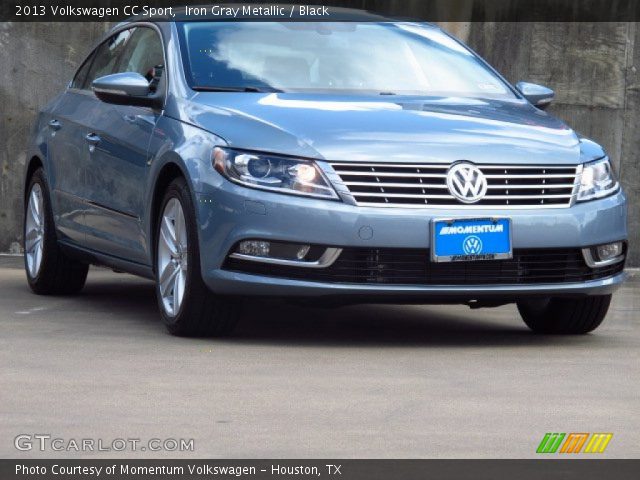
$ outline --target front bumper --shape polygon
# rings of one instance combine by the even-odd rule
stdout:
[[[242,295],[292,297],[334,297],[346,300],[349,296],[354,303],[412,302],[422,300],[426,303],[465,303],[471,300],[498,300],[511,301],[519,298],[540,296],[569,297],[612,294],[623,282],[626,274],[622,273],[603,279],[576,283],[518,285],[466,285],[462,286],[440,285],[377,285],[313,282],[254,275],[218,269],[210,273],[207,283],[217,293],[227,295]]]
[[[627,239],[626,200],[621,191],[607,198],[575,205],[570,208],[532,210],[506,209],[467,210],[450,208],[435,209],[375,208],[351,206],[340,202],[313,199],[255,190],[232,184],[213,172],[211,182],[202,183],[202,190],[196,194],[202,272],[205,283],[215,293],[235,295],[296,296],[342,296],[429,299],[446,298],[519,297],[530,295],[578,295],[611,293],[623,280],[624,274],[618,273],[607,278],[580,282],[503,285],[472,285],[415,285],[361,284],[315,281],[245,273],[223,269],[223,264],[234,245],[241,240],[258,238],[269,240],[357,248],[430,249],[430,226],[432,218],[446,218],[506,216],[512,218],[512,243],[514,249],[578,248]]]

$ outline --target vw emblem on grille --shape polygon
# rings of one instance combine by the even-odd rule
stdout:
[[[462,162],[454,165],[449,169],[446,180],[448,189],[452,195],[462,202],[467,203],[474,203],[483,198],[486,193],[488,187],[486,178],[480,169],[471,163]]]
[[[481,240],[476,236],[469,236],[464,239],[463,244],[463,249],[465,254],[469,255],[480,254],[482,251],[483,245]]]

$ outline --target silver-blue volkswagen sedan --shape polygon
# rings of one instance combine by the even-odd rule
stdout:
[[[304,23],[185,21],[125,22],[114,28],[89,54],[66,89],[42,110],[35,125],[25,179],[25,264],[29,285],[37,294],[71,294],[83,288],[90,263],[155,279],[160,315],[172,334],[215,335],[232,331],[243,299],[260,296],[313,300],[331,304],[378,302],[415,303],[460,303],[479,308],[516,302],[522,318],[534,332],[585,334],[597,327],[606,315],[614,290],[622,283],[627,240],[625,199],[605,151],[544,111],[554,92],[531,82],[511,85],[467,47],[435,26],[409,22]]]

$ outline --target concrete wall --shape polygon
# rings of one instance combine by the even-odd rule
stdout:
[[[25,148],[33,120],[39,108],[65,87],[90,47],[104,32],[108,25],[104,23],[0,23],[0,252],[20,252],[22,240],[22,178],[26,157]]]
[[[565,120],[572,128],[603,145],[613,161],[627,195],[629,204],[629,228],[631,248],[628,266],[640,266],[640,72],[640,24],[636,23],[472,23],[468,33],[467,42],[510,81],[527,80],[547,85],[556,91],[556,99],[548,111]]]
[[[634,23],[563,24],[559,23],[471,23],[452,22],[441,25],[468,43],[511,81],[526,80],[543,83],[555,89],[558,99],[549,110],[565,120],[577,130],[601,143],[606,147],[620,174],[630,202],[630,230],[632,242],[630,264],[640,267],[640,248],[638,234],[640,223],[640,94],[640,27]],[[0,23],[0,252],[20,252],[22,209],[20,195],[25,157],[24,149],[31,124],[37,109],[62,88],[70,78],[89,47],[108,27],[103,23]]]

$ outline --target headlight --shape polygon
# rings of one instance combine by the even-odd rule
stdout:
[[[577,201],[584,201],[604,197],[612,193],[618,189],[618,183],[608,158],[605,158],[600,160],[590,163],[584,165],[580,180],[580,184],[577,196]]]
[[[246,152],[226,148],[216,147],[213,156],[213,164],[215,169],[230,180],[250,187],[267,190],[307,196],[338,199],[337,194],[323,173],[313,161],[278,156],[264,153]]]

